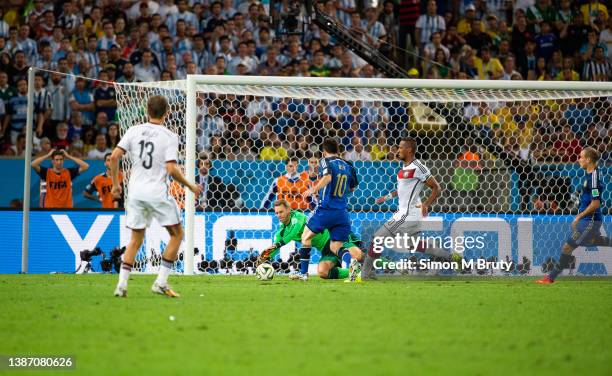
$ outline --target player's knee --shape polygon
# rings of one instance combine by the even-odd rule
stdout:
[[[333,253],[337,254],[340,249],[341,248],[343,243],[338,241],[332,241],[330,245],[330,249]]]
[[[365,255],[364,253],[360,248],[356,247],[352,247],[350,248],[349,249],[349,253],[352,255],[350,256],[360,262],[363,261]]]
[[[324,279],[328,279],[329,272],[329,268],[326,266],[319,264],[317,271],[319,278]]]
[[[177,238],[180,240],[182,240],[184,235],[184,231],[181,225],[177,225],[173,226],[169,226],[167,229],[171,237]]]

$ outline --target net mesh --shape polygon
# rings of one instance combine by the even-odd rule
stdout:
[[[400,138],[410,136],[418,142],[418,158],[430,169],[442,188],[441,195],[430,209],[431,214],[423,225],[424,234],[446,233],[482,235],[485,247],[463,251],[465,259],[512,260],[515,266],[509,273],[534,274],[547,271],[556,262],[561,245],[572,234],[571,223],[578,210],[578,193],[584,184],[585,174],[576,163],[580,150],[588,146],[596,148],[602,156],[599,169],[603,186],[602,206],[605,215],[611,206],[609,183],[612,91],[429,89],[312,87],[199,84],[197,90],[196,182],[203,184],[206,193],[196,201],[196,267],[203,272],[244,272],[250,270],[254,254],[270,244],[278,223],[271,210],[273,201],[281,197],[289,200],[294,208],[310,212],[317,201],[301,199],[301,192],[316,181],[320,145],[325,138],[334,137],[342,144],[344,158],[354,162],[361,182],[349,199],[353,230],[368,244],[374,231],[397,211],[397,201],[375,204],[375,199],[394,191],[401,164],[396,158]],[[185,159],[185,81],[117,86],[121,131],[145,121],[145,105],[149,95],[162,94],[170,100],[171,112],[165,125],[181,136],[181,165]],[[612,257],[604,255],[600,247],[581,247],[574,254],[577,260],[572,271],[586,274],[605,274]],[[285,247],[275,265],[285,271],[294,269],[295,243]],[[149,270],[149,264],[163,248],[163,238],[160,246],[145,246],[142,252],[143,270]],[[296,157],[298,182],[293,184],[293,175],[283,178],[292,167],[285,162],[290,157]],[[386,250],[383,255],[389,259],[420,256],[399,254]],[[610,216],[604,215],[602,234],[610,233]],[[184,198],[178,186],[174,196],[182,203]],[[128,178],[130,166],[128,158],[124,167]],[[310,261],[315,265],[321,255],[315,255]]]

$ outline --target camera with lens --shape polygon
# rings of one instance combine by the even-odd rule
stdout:
[[[76,274],[83,273],[87,273],[91,271],[94,271],[93,267],[91,263],[93,257],[103,254],[102,250],[98,247],[97,247],[92,250],[84,250],[80,252],[80,264],[75,272]]]

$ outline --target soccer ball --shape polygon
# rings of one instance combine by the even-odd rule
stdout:
[[[274,268],[268,263],[263,263],[256,268],[256,273],[255,273],[258,280],[265,281],[272,280],[274,276]]]

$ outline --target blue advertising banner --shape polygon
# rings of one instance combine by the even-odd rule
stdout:
[[[548,216],[441,214],[432,213],[423,223],[423,235],[439,237],[444,241],[443,247],[462,252],[467,259],[496,257],[500,260],[511,260],[520,263],[524,256],[532,262],[533,274],[540,272],[539,266],[549,258],[557,258],[562,244],[571,234],[572,216]],[[125,217],[122,211],[36,211],[31,213],[29,244],[29,273],[74,272],[80,262],[80,251],[100,247],[108,256],[113,248],[127,244],[129,237],[129,230],[125,228]],[[204,258],[208,260],[218,260],[224,258],[228,239],[235,240],[236,248],[229,256],[235,259],[243,259],[253,251],[260,251],[271,244],[274,231],[279,224],[272,213],[253,213],[219,212],[215,213],[197,213],[195,220],[195,246],[200,252],[196,259],[196,264]],[[21,212],[0,211],[0,226],[4,229],[0,257],[0,273],[19,273],[21,262]],[[581,247],[575,250],[577,272],[589,275],[607,275],[612,266],[612,248],[600,247]],[[355,232],[369,245],[374,231],[392,214],[379,212],[351,213]],[[147,233],[140,257],[160,254],[169,238],[165,230],[154,223]],[[606,216],[601,230],[603,235],[612,235],[612,217]],[[287,244],[281,251],[280,257],[285,260],[295,248],[296,244]],[[93,267],[99,272],[100,256],[93,259]],[[310,262],[318,263],[318,254]],[[468,244],[469,237],[477,240]]]
[[[281,176],[284,172],[284,162],[272,161],[214,160],[211,174],[220,177],[225,185],[234,184],[246,209],[259,209],[266,199],[266,195],[275,177]],[[355,162],[359,175],[360,183],[351,198],[350,205],[354,210],[375,211],[396,209],[395,201],[384,206],[373,205],[372,187],[376,187],[376,194],[381,194],[394,190],[396,181],[388,176],[400,166],[395,162]],[[12,199],[23,199],[24,161],[19,159],[0,160],[0,168],[3,172],[3,188],[0,192],[0,207],[8,207]],[[89,169],[77,177],[73,182],[73,200],[75,208],[100,208],[100,203],[85,198],[82,193],[93,177],[106,171],[102,160],[86,160],[90,165]],[[543,175],[569,178],[570,192],[575,192],[583,181],[584,171],[574,164],[539,165]],[[602,201],[604,208],[612,208],[612,182],[609,177],[612,173],[612,165],[599,166],[603,186]],[[519,211],[521,198],[518,186],[518,174],[511,173],[512,184],[510,188],[510,211]],[[39,207],[40,178],[32,169],[31,192],[31,207]],[[307,170],[307,160],[302,160],[298,171]],[[66,167],[74,166],[73,162],[67,161]],[[43,165],[50,166],[47,160]],[[453,172],[448,170],[449,175]]]

